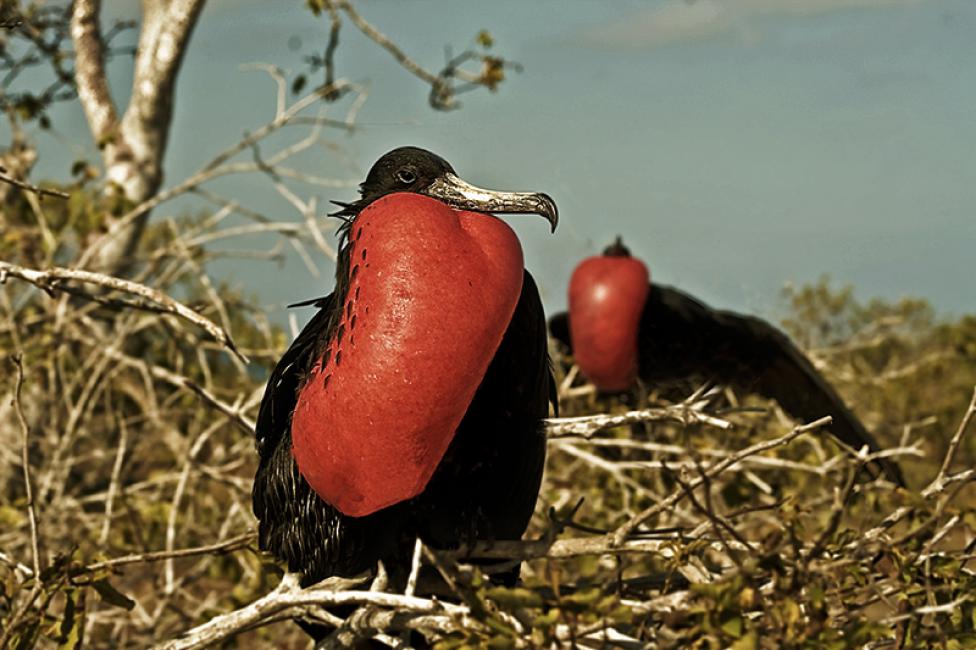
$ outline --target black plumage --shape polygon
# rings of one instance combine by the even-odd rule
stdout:
[[[504,212],[539,212],[555,223],[555,206],[546,195],[521,195],[526,202],[509,193],[490,204],[465,200],[463,193],[445,196],[438,188],[456,178],[449,164],[433,154],[416,148],[402,148],[385,155],[375,164],[361,188],[361,200],[343,206],[338,215],[345,219],[333,294],[314,302],[318,310],[275,367],[267,385],[257,421],[258,468],[253,487],[253,509],[259,521],[259,546],[286,562],[290,571],[301,572],[306,586],[332,575],[351,576],[373,568],[382,559],[392,578],[404,577],[416,536],[435,547],[448,548],[477,540],[519,539],[534,509],[544,466],[545,438],[542,423],[556,394],[548,358],[545,318],[536,284],[526,270],[519,301],[504,336],[447,451],[422,494],[361,518],[347,517],[320,498],[301,475],[292,454],[291,419],[300,389],[338,324],[348,282],[349,254],[345,235],[352,218],[372,201],[391,192],[407,191],[429,194],[457,208]],[[509,582],[517,577],[517,571],[507,575]]]
[[[866,444],[871,451],[880,451],[879,445],[830,384],[784,333],[762,319],[729,311],[712,309],[693,297],[673,287],[652,283],[638,328],[638,376],[648,386],[665,386],[674,382],[711,381],[730,386],[738,391],[754,393],[776,401],[790,415],[802,421],[809,421],[828,415],[834,418],[829,430],[843,443],[858,450]],[[551,317],[549,325],[551,335],[572,352],[568,315],[564,312]],[[886,459],[879,459],[875,465],[893,482],[903,486],[904,480],[898,465]]]

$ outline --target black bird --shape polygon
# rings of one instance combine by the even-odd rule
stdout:
[[[675,288],[651,282],[644,306],[637,311],[636,344],[636,375],[648,387],[663,387],[677,383],[710,381],[727,385],[741,392],[753,393],[777,401],[785,411],[798,420],[809,421],[828,415],[834,418],[829,430],[843,443],[855,449],[867,445],[872,452],[880,451],[880,446],[830,384],[784,333],[769,323],[756,317],[711,308],[695,298]],[[573,347],[569,314],[561,311],[549,320],[550,334],[572,355]],[[904,478],[897,464],[883,457],[875,464],[893,484],[904,485]]]
[[[541,300],[532,276],[522,268],[521,249],[507,225],[491,215],[453,212],[536,213],[548,219],[555,230],[558,210],[546,194],[499,192],[477,188],[460,180],[445,160],[423,149],[403,146],[379,158],[360,187],[361,199],[341,206],[341,240],[334,293],[313,302],[319,309],[277,364],[267,384],[256,426],[259,463],[253,486],[253,509],[259,521],[259,545],[302,574],[306,586],[330,576],[355,576],[383,561],[393,580],[404,580],[415,537],[436,548],[450,548],[479,540],[519,540],[533,512],[541,480],[546,446],[542,422],[556,398],[547,351],[547,334]],[[505,272],[489,267],[479,276],[452,271],[452,265],[470,263],[471,254],[452,250],[455,231],[459,242],[482,241],[486,251],[497,245],[517,265],[514,285],[506,280],[485,295],[512,289],[510,316],[498,327],[493,356],[488,339],[454,340],[451,333],[481,326],[489,314],[453,304]],[[448,435],[442,455],[427,450],[427,414],[449,407],[458,409],[459,424],[434,433]],[[459,376],[458,385],[471,384],[467,394],[424,394],[425,364]],[[436,346],[447,341],[463,355],[484,356],[486,368],[446,366],[438,360],[446,354]],[[403,437],[423,442],[416,458],[399,452]],[[406,482],[419,475],[419,488],[410,494],[397,481]],[[361,453],[385,463],[380,469],[358,460]],[[499,578],[510,585],[517,579],[518,569]],[[441,235],[440,224],[450,247],[435,250]],[[405,389],[396,382],[407,374],[413,383]],[[431,331],[442,339],[404,333]],[[441,255],[426,267],[423,255]],[[425,463],[435,468],[429,477],[422,476]],[[341,412],[328,411],[332,404],[345,404]],[[421,313],[423,304],[439,306]]]

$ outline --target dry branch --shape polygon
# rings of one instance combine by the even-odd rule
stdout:
[[[311,147],[317,139],[305,138],[299,143],[283,149],[263,163],[251,162],[229,162],[237,155],[248,150],[289,124],[304,111],[318,102],[325,93],[339,89],[357,91],[365,98],[365,90],[345,80],[337,80],[331,88],[319,89],[293,102],[291,106],[276,115],[272,120],[251,132],[216,156],[195,173],[173,186],[157,192],[146,198],[113,221],[107,232],[96,238],[79,256],[77,266],[83,267],[87,265],[106,248],[119,246],[116,239],[128,233],[152,210],[161,204],[188,193],[199,190],[201,186],[217,178],[228,175],[264,172],[269,166],[274,169],[286,159]],[[351,125],[354,119],[356,107],[355,102],[347,114],[347,124]]]
[[[6,262],[0,261],[0,284],[4,284],[8,277],[14,277],[28,282],[48,292],[63,290],[62,282],[78,282],[90,284],[140,297],[149,302],[146,307],[175,315],[203,329],[216,341],[233,353],[240,361],[247,363],[247,358],[238,351],[229,334],[211,321],[160,291],[132,281],[94,272],[56,267],[45,270],[30,269]]]
[[[795,428],[789,433],[778,438],[757,443],[733,454],[710,469],[705,477],[697,479],[690,484],[689,488],[696,488],[704,483],[707,478],[713,478],[733,465],[750,456],[781,446],[787,445],[801,435],[815,429],[829,425],[833,421],[829,415],[813,422]],[[678,502],[684,495],[683,491],[677,493],[637,514],[615,531],[614,538],[617,544],[622,544],[628,536],[632,535],[640,525]]]
[[[65,199],[70,198],[68,194],[62,191],[45,188],[18,180],[3,173],[5,170],[0,166],[0,182],[6,183],[19,188],[25,191],[34,193],[40,196],[51,196]]]
[[[976,414],[976,388],[974,388],[974,392],[968,407],[955,433],[951,439],[946,453],[943,462],[937,475],[930,485],[922,492],[923,496],[928,496],[943,489],[948,475],[949,470],[956,457],[962,439],[968,429],[971,422]]]
[[[85,572],[95,572],[105,569],[113,569],[132,564],[149,563],[172,559],[226,553],[241,549],[253,544],[257,537],[256,533],[251,532],[242,534],[218,543],[198,547],[141,553],[115,558],[94,563],[83,568]]]
[[[0,637],[0,648],[5,648],[18,623],[39,596],[42,588],[41,575],[41,559],[38,526],[31,477],[29,448],[30,442],[30,428],[23,413],[21,402],[21,393],[24,377],[21,355],[15,355],[8,360],[15,368],[16,378],[11,403],[15,411],[21,430],[21,461],[30,533],[32,564],[32,584],[30,592],[10,618],[4,627],[3,633]]]
[[[664,421],[679,422],[684,424],[701,423],[721,429],[729,429],[733,426],[730,422],[704,413],[699,409],[680,404],[668,407],[646,409],[617,414],[600,414],[589,416],[550,418],[545,421],[548,438],[557,438],[574,436],[589,437],[602,430],[619,426],[647,422]]]
[[[434,615],[467,620],[470,625],[475,623],[469,619],[470,610],[466,607],[436,600],[370,591],[340,590],[332,588],[328,584],[303,590],[298,586],[299,578],[294,574],[287,574],[278,587],[263,597],[236,611],[218,616],[170,641],[154,646],[153,650],[188,650],[217,643],[246,629],[252,629],[271,618],[289,613],[293,616],[309,606],[368,605],[394,609],[399,612]],[[342,587],[348,585],[350,581],[335,581]]]
[[[650,553],[671,556],[680,545],[692,540],[691,536],[676,534],[664,535],[662,539],[630,539],[618,543],[613,534],[587,538],[583,537],[557,540],[545,539],[526,541],[499,541],[480,543],[473,548],[454,552],[443,553],[447,557],[458,559],[490,559],[505,560],[566,559],[589,555],[645,554]],[[717,551],[722,551],[726,548],[718,542],[706,541],[707,545]],[[736,550],[749,550],[749,546],[735,546]]]

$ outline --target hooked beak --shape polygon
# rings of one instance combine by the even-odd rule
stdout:
[[[421,193],[445,202],[458,209],[489,213],[504,213],[537,214],[547,219],[551,226],[551,231],[554,232],[558,223],[558,211],[554,200],[545,193],[508,192],[485,189],[469,184],[453,174],[447,173],[438,178]]]

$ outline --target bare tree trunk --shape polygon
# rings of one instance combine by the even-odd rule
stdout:
[[[104,57],[104,45],[99,24],[101,0],[75,0],[72,7],[71,32],[76,51],[76,80],[79,98],[84,109],[93,135],[101,150],[110,192],[115,188],[136,205],[155,195],[163,181],[162,163],[170,129],[176,80],[189,40],[206,0],[142,0],[143,16],[129,103],[120,121],[108,86]],[[149,215],[148,210],[99,250],[97,267],[112,272],[123,271],[139,241]]]

